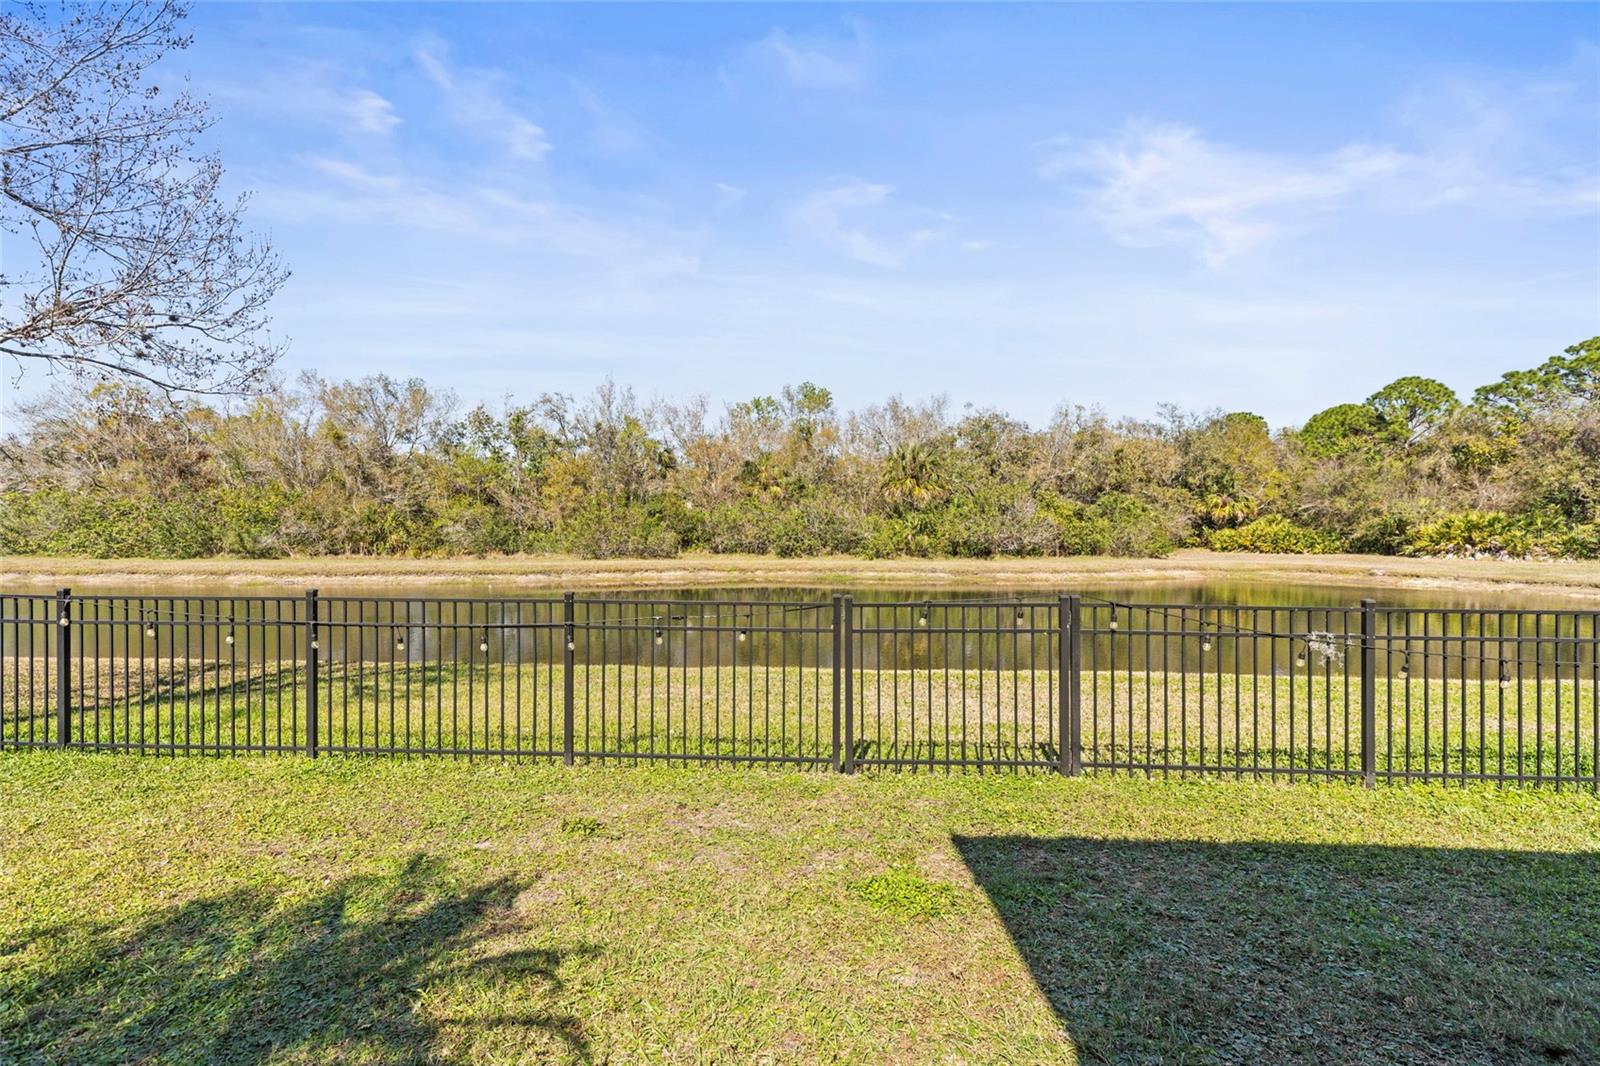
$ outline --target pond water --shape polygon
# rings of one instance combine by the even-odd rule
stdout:
[[[1383,639],[1381,668],[1445,674],[1454,663],[1457,678],[1501,672],[1507,663],[1541,667],[1593,665],[1600,603],[1571,596],[1234,582],[1007,590],[849,588],[860,663],[931,666],[969,662],[996,668],[1048,668],[1059,656],[1060,594],[1080,596],[1086,665],[1188,669],[1225,663],[1242,672],[1294,668],[1317,648],[1324,664],[1340,662],[1359,641],[1363,597],[1378,602],[1373,631]],[[832,661],[832,589],[820,587],[587,590],[577,593],[570,638],[559,590],[399,582],[366,590],[344,586],[320,594],[319,643],[327,661],[559,663],[571,639],[576,662],[687,667],[751,660],[781,666]],[[254,589],[233,585],[173,593],[171,585],[146,591],[131,587],[108,594],[85,588],[73,598],[72,654],[139,661],[149,656],[264,664],[305,656],[307,597],[280,585]],[[56,605],[43,588],[28,596],[10,588],[0,599],[0,657],[43,655],[52,640]]]

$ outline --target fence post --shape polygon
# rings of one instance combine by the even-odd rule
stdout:
[[[835,769],[842,772],[841,749],[841,687],[843,663],[842,658],[843,631],[842,626],[842,596],[836,593],[832,598],[832,697],[831,746],[832,762]]]
[[[564,628],[564,641],[563,662],[564,666],[563,689],[563,763],[567,766],[573,765],[575,750],[575,695],[574,682],[575,660],[575,594],[567,591],[563,598]]]
[[[842,599],[840,624],[843,648],[843,752],[842,771],[847,774],[855,773],[853,655],[854,648],[853,631],[853,597],[846,595]]]
[[[308,756],[314,759],[319,755],[319,666],[320,654],[318,630],[319,610],[319,594],[317,589],[307,589],[305,596],[306,605],[305,628],[305,661],[307,684],[306,752]]]
[[[71,686],[70,661],[71,588],[61,588],[56,593],[57,618],[56,635],[56,699],[57,705],[56,740],[58,748],[65,748],[71,741]]]
[[[1363,599],[1361,603],[1362,617],[1361,710],[1361,762],[1364,786],[1368,788],[1375,787],[1376,738],[1375,734],[1376,712],[1376,604],[1372,599]]]
[[[1060,633],[1058,639],[1060,663],[1060,719],[1058,728],[1059,770],[1063,775],[1077,775],[1081,770],[1081,679],[1080,675],[1081,649],[1081,599],[1077,594],[1060,597]]]

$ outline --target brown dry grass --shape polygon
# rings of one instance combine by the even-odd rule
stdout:
[[[417,559],[338,557],[267,560],[219,559],[187,560],[0,557],[0,585],[42,588],[65,582],[82,587],[319,586],[329,590],[370,585],[480,585],[504,590],[763,586],[1036,589],[1093,583],[1100,586],[1214,583],[1335,586],[1358,588],[1520,593],[1591,598],[1600,593],[1600,562],[1564,561],[1424,559],[1353,555],[1299,556],[1229,554],[1187,549],[1160,560],[1093,557],[971,560],[871,560],[843,557],[788,559],[764,556],[694,555],[658,560],[594,560],[560,556]]]

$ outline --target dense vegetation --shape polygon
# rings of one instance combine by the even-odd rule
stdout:
[[[309,375],[233,406],[173,400],[128,384],[59,390],[26,410],[0,455],[0,553],[104,556],[411,554],[564,551],[593,556],[660,556],[690,550],[808,555],[1159,555],[1186,543],[1236,551],[1595,557],[1600,554],[1600,336],[1534,367],[1506,374],[1464,403],[1439,381],[1404,376],[1361,402],[1339,404],[1276,434],[1254,413],[1197,415],[1165,407],[1155,420],[1113,420],[1096,411],[1066,406],[1041,430],[996,411],[899,400],[842,414],[826,389],[807,383],[711,413],[705,402],[646,404],[609,382],[585,400],[547,394],[530,405],[459,412],[449,394],[383,377],[339,382]]]

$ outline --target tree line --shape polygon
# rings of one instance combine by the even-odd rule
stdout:
[[[177,397],[125,380],[58,389],[23,410],[0,455],[0,553],[169,557],[343,554],[406,555],[566,552],[587,556],[665,556],[687,551],[885,556],[1161,555],[1181,545],[1243,551],[1596,558],[1600,549],[1600,336],[1525,370],[1511,371],[1464,401],[1437,380],[1405,376],[1361,401],[1338,404],[1278,433],[1251,412],[1191,413],[1167,406],[1153,419],[1113,419],[1098,411],[1065,405],[1040,429],[995,410],[895,399],[850,413],[839,410],[828,390],[808,382],[715,411],[705,400],[647,402],[609,381],[585,399],[550,393],[531,403],[461,409],[450,393],[382,376],[340,382],[309,374],[234,403]]]

